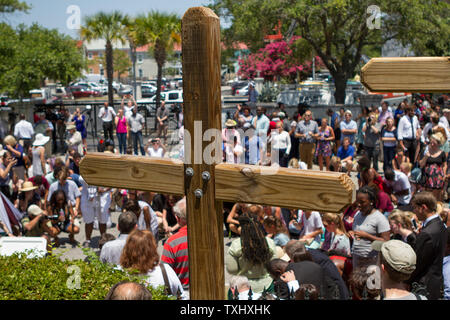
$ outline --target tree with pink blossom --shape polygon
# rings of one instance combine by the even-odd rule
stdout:
[[[258,76],[259,71],[259,76],[269,81],[277,81],[284,79],[291,81],[295,80],[298,74],[304,75],[311,72],[312,66],[312,62],[305,57],[312,57],[311,49],[304,45],[306,43],[299,37],[293,37],[288,44],[285,40],[269,43],[263,48],[259,49],[258,52],[250,54],[240,59],[239,62],[240,67],[239,74],[242,78],[253,79]],[[321,64],[320,58],[316,58],[316,63]]]

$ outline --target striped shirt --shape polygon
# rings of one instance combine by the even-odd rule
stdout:
[[[187,231],[187,226],[183,226],[179,231],[168,239],[164,246],[161,258],[161,261],[170,265],[176,273],[182,284],[184,289],[189,289],[189,267],[188,254]]]

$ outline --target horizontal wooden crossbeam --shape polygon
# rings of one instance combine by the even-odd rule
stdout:
[[[346,174],[340,173],[280,168],[275,171],[273,167],[230,164],[223,163],[215,166],[215,191],[217,200],[277,206],[288,208],[299,208],[305,210],[315,210],[323,212],[341,212],[344,207],[352,202],[354,184]],[[89,153],[81,162],[80,168],[81,174],[88,184],[92,185],[113,187],[182,195],[185,191],[184,184],[184,166],[182,162],[177,160],[156,159],[147,157],[128,156],[99,153]]]
[[[344,207],[352,202],[354,184],[346,174],[331,172],[324,172],[283,168],[277,168],[275,175],[274,168],[270,167],[246,165],[228,164],[216,164],[216,198],[223,200],[232,200],[236,202],[253,203],[290,208],[299,208],[305,210],[315,210],[323,212],[341,212]]]
[[[184,195],[184,166],[182,162],[177,160],[163,159],[156,159],[142,156],[120,155],[100,153],[89,153],[81,160],[80,167],[80,173],[84,180],[90,185],[147,191],[151,191],[168,194]]]
[[[361,69],[361,81],[371,92],[400,92],[445,93],[450,92],[450,57],[396,57],[394,58],[373,58]]]

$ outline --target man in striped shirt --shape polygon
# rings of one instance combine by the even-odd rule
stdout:
[[[184,290],[189,290],[189,267],[188,254],[187,231],[186,202],[186,198],[184,198],[177,202],[173,209],[178,223],[180,227],[179,231],[168,239],[164,246],[161,258],[161,261],[170,265],[177,275],[181,282]]]

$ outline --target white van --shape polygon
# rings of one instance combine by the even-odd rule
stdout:
[[[39,89],[34,89],[29,91],[31,101],[35,103],[50,104],[54,99],[52,95],[51,90],[50,88],[43,88]]]
[[[161,101],[165,101],[167,106],[171,104],[179,104],[183,103],[183,90],[173,90],[171,91],[161,92],[160,97],[161,95]],[[150,105],[146,107],[150,113],[151,110],[155,110],[156,95],[154,95],[154,96],[148,99],[141,99],[136,102],[141,103],[149,103]]]

